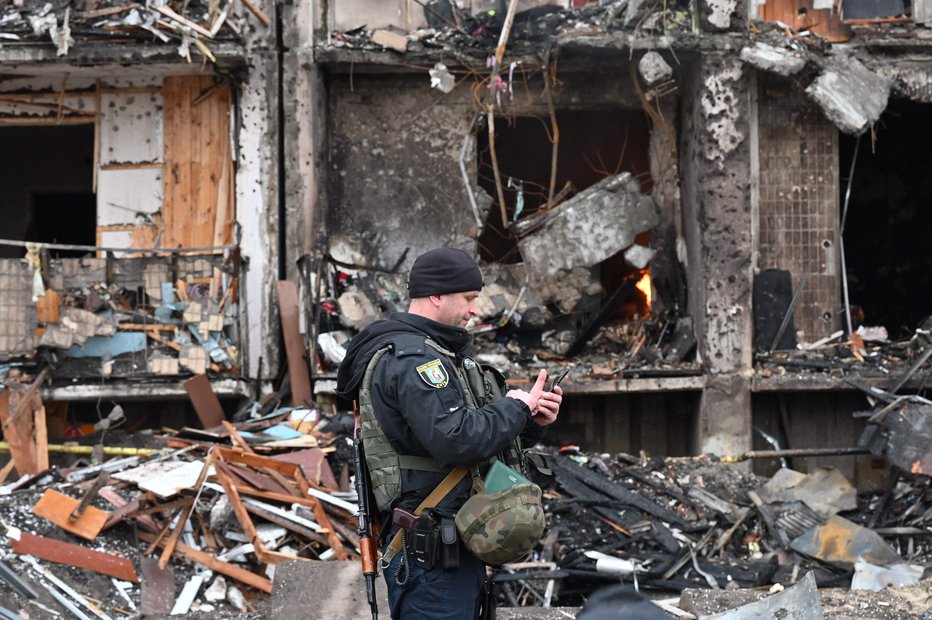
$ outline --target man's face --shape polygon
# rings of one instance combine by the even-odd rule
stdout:
[[[477,311],[475,303],[479,295],[479,291],[469,291],[465,292],[451,293],[437,296],[440,302],[437,308],[439,322],[454,326],[465,327],[469,322],[477,313]]]

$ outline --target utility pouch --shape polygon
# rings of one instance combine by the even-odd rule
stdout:
[[[458,543],[458,533],[456,529],[455,521],[452,516],[443,516],[440,520],[440,558],[441,564],[444,569],[453,569],[458,567],[460,562],[459,552],[461,547]]]
[[[437,566],[446,569],[458,568],[460,562],[458,536],[454,516],[444,511],[426,510],[416,519],[408,535],[409,551],[413,558],[416,565],[426,570],[430,570]]]
[[[432,570],[437,563],[440,544],[440,535],[439,528],[430,511],[424,511],[413,525],[408,536],[409,551],[413,558],[416,565],[425,570]]]

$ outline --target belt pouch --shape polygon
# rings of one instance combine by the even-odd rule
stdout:
[[[440,521],[440,558],[441,564],[444,569],[453,569],[458,567],[460,563],[458,537],[454,518],[450,517],[442,517]]]
[[[424,512],[414,524],[409,534],[409,550],[413,556],[416,565],[425,570],[432,570],[437,563],[440,533],[439,528],[428,510]]]

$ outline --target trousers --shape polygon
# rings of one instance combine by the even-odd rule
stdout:
[[[405,572],[402,563],[405,553],[399,552],[382,572],[386,582],[392,620],[478,620],[484,593],[486,572],[484,563],[461,547],[459,568],[446,570],[438,566],[428,571],[419,567],[409,558],[407,564],[407,580],[402,586],[397,583],[396,576],[404,580]]]

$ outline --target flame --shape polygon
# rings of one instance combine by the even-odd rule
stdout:
[[[649,273],[645,272],[637,283],[636,288],[643,292],[646,300],[646,305],[648,309],[651,307],[652,297],[652,292],[651,279]]]

